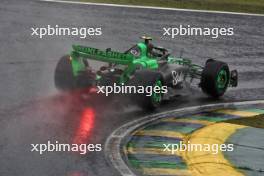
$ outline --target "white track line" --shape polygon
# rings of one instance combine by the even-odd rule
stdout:
[[[104,148],[105,155],[107,159],[117,170],[122,176],[136,176],[136,174],[127,166],[122,157],[121,151],[124,138],[130,134],[130,133],[139,128],[145,125],[154,121],[168,116],[168,115],[178,113],[178,115],[188,112],[188,113],[193,112],[199,111],[210,110],[218,108],[226,108],[234,106],[264,104],[264,100],[258,100],[254,101],[250,101],[236,102],[224,103],[210,104],[198,106],[195,106],[183,108],[167,111],[161,113],[149,115],[132,121],[125,124],[120,127],[114,131],[110,135],[107,139],[105,143]]]
[[[175,11],[192,12],[207,13],[224,14],[240,15],[253,16],[264,16],[264,14],[245,13],[231,12],[222,11],[204,10],[183,9],[177,8],[156,7],[152,6],[148,6],[130,5],[121,5],[117,4],[99,3],[86,2],[74,1],[56,0],[41,0],[39,1],[46,2],[60,3],[77,4],[87,5],[98,6],[102,6],[119,7],[135,8],[144,9],[149,9],[166,10]]]

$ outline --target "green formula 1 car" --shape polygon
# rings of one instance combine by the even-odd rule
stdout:
[[[196,81],[203,92],[212,97],[217,98],[223,95],[229,86],[236,87],[237,85],[238,74],[236,70],[230,71],[228,66],[226,63],[212,59],[208,59],[204,66],[193,64],[191,60],[187,59],[170,56],[168,50],[164,48],[155,46],[149,41],[153,40],[149,37],[141,37],[145,40],[133,46],[125,52],[120,52],[112,51],[111,48],[104,50],[77,45],[73,45],[73,49],[70,54],[61,58],[56,67],[55,74],[55,86],[61,90],[71,90],[83,88],[101,87],[117,85],[124,86],[144,86],[146,87],[153,86],[155,91],[158,88],[163,88],[166,86],[166,91],[154,92],[149,96],[144,92],[128,95],[134,97],[129,99],[131,99],[144,108],[153,109],[158,107],[162,101],[180,94],[180,90],[184,89],[184,84],[193,82],[193,80],[199,80]],[[93,70],[89,64],[88,60],[95,60],[108,63],[97,70]]]

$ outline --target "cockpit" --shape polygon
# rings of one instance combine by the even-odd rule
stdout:
[[[135,45],[125,52],[125,53],[129,53],[136,57],[139,57],[145,54],[148,57],[153,58],[157,58],[159,60],[166,60],[170,54],[169,54],[168,50],[164,48],[159,46],[154,46],[150,41],[153,39],[150,37],[143,36],[142,39],[144,39],[144,46]],[[141,53],[145,51],[145,53]]]

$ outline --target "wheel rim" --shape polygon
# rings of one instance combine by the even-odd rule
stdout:
[[[225,89],[228,81],[228,75],[226,70],[224,69],[222,69],[218,74],[216,80],[217,89],[221,91],[221,90]]]
[[[160,93],[153,92],[151,98],[153,103],[157,104],[161,102],[162,96],[162,94],[160,90]],[[161,91],[162,84],[162,83],[159,79],[158,82],[157,80],[154,86],[154,87],[158,86],[160,88]]]

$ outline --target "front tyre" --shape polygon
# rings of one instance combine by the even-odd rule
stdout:
[[[69,55],[66,55],[62,57],[61,58],[57,64],[55,70],[54,83],[55,81],[55,87],[60,90],[65,91],[73,90],[76,86],[76,82],[73,74],[73,70],[71,62],[70,57]]]
[[[229,68],[227,64],[223,62],[213,60],[208,62],[207,62],[204,68],[202,73],[200,86],[201,86],[203,92],[212,97],[217,98],[223,95],[225,92],[229,84],[230,77],[230,73]]]

